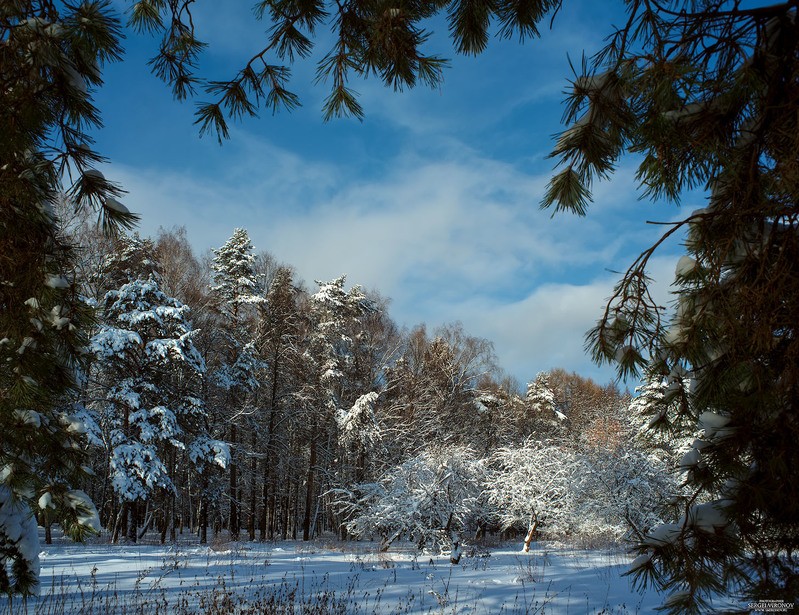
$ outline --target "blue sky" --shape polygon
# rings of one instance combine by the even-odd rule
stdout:
[[[126,61],[107,68],[105,85],[95,96],[106,126],[96,135],[98,150],[112,160],[103,172],[127,190],[125,205],[142,216],[141,233],[154,234],[160,226],[184,225],[198,253],[223,244],[236,226],[248,229],[257,250],[266,250],[293,267],[308,284],[347,273],[349,283],[376,289],[391,299],[390,314],[402,326],[426,322],[429,328],[460,320],[470,334],[492,340],[501,366],[523,384],[540,371],[559,366],[605,382],[612,377],[612,369],[595,367],[583,351],[583,335],[596,321],[618,275],[661,231],[645,220],[672,220],[680,214],[674,206],[637,200],[633,159],[624,160],[612,181],[595,186],[593,207],[586,219],[540,211],[538,206],[554,162],[546,158],[561,123],[563,93],[571,76],[567,55],[578,65],[582,54],[598,50],[612,23],[622,21],[606,3],[567,1],[552,30],[524,44],[495,38],[481,57],[452,57],[444,22],[437,23],[429,47],[453,59],[441,88],[394,93],[374,79],[353,83],[367,114],[363,123],[350,119],[322,122],[320,109],[327,89],[314,85],[314,58],[296,65],[292,85],[304,103],[299,110],[247,120],[233,127],[231,140],[220,147],[213,137],[199,138],[193,122],[193,104],[173,102],[169,90],[147,71],[146,61],[156,48],[156,40],[128,32]],[[265,26],[254,21],[245,1],[220,14],[220,3],[200,2],[195,16],[200,38],[210,44],[203,60],[202,75],[215,80],[231,76],[260,46]],[[679,251],[675,242],[654,258],[652,272],[665,302]],[[130,2],[115,2],[122,11]]]

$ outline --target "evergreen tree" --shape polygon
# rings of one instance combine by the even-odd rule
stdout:
[[[537,374],[535,379],[527,385],[526,398],[526,403],[529,410],[524,422],[527,435],[535,433],[540,437],[545,435],[553,436],[559,433],[564,434],[564,427],[563,422],[567,421],[567,416],[557,408],[555,395],[550,385],[548,375],[544,372]]]
[[[60,232],[52,208],[66,188],[76,208],[96,207],[109,225],[133,223],[134,218],[115,198],[120,192],[98,172],[91,169],[99,161],[86,131],[100,123],[90,94],[101,83],[100,70],[104,63],[119,58],[119,25],[105,2],[70,4],[46,1],[4,2],[0,14],[0,247],[0,433],[0,588],[1,592],[26,594],[36,590],[38,539],[30,516],[41,500],[77,538],[96,523],[93,504],[78,497],[73,487],[82,482],[83,429],[69,417],[64,398],[75,388],[76,369],[85,360],[81,354],[91,316],[68,274],[75,254]]]
[[[145,280],[152,276],[161,282],[160,265],[155,254],[155,243],[150,239],[141,237],[135,232],[131,235],[122,233],[112,239],[113,247],[102,263],[102,283],[106,290],[117,290],[123,285],[138,279]]]
[[[254,308],[264,302],[254,269],[255,257],[247,230],[237,228],[227,242],[214,252],[212,267],[215,285],[211,287],[212,301],[218,317],[217,325],[221,338],[221,345],[216,354],[213,376],[213,382],[221,391],[217,410],[220,415],[221,424],[227,426],[227,440],[232,448],[229,468],[229,531],[233,540],[238,540],[241,524],[241,487],[239,483],[240,464],[244,461],[244,443],[247,439],[240,432],[244,424],[244,418],[253,414],[247,397],[259,387],[257,373],[260,366],[255,343],[256,313]]]
[[[206,366],[192,342],[192,331],[188,319],[188,307],[161,292],[155,277],[145,280],[137,279],[107,293],[104,302],[100,329],[91,340],[91,348],[97,360],[94,369],[94,377],[104,399],[96,410],[99,422],[104,429],[109,458],[108,469],[111,484],[122,505],[114,527],[114,540],[127,521],[127,537],[135,542],[137,538],[138,504],[163,501],[176,490],[174,479],[178,461],[190,461],[200,472],[210,464],[227,465],[228,452],[225,444],[211,439],[205,429],[206,412],[200,397],[200,382]]]
[[[337,439],[335,417],[339,411],[351,408],[359,397],[365,393],[352,378],[355,366],[354,338],[360,319],[375,308],[358,285],[354,286],[347,292],[344,288],[347,276],[341,276],[329,282],[316,281],[320,289],[309,298],[309,326],[306,351],[303,355],[305,380],[296,397],[305,412],[304,425],[305,438],[308,445],[308,458],[305,485],[305,509],[303,517],[303,540],[310,540],[316,530],[317,509],[314,505],[320,493],[331,485],[319,485],[319,474],[339,474],[338,481],[343,482],[339,468],[333,468]]]
[[[628,22],[612,34],[606,47],[583,66],[567,103],[567,127],[553,151],[563,168],[552,180],[544,203],[584,214],[593,178],[607,176],[623,152],[634,151],[642,157],[637,172],[646,196],[677,201],[686,189],[705,188],[708,205],[671,225],[657,243],[640,255],[620,281],[588,343],[596,360],[617,362],[621,376],[644,368],[675,383],[665,396],[666,401],[688,400],[653,425],[665,431],[703,434],[682,466],[691,496],[683,501],[679,522],[656,531],[640,547],[642,557],[634,571],[636,579],[669,590],[665,605],[670,613],[703,613],[712,594],[739,590],[745,598],[794,601],[799,592],[799,448],[795,444],[799,435],[799,343],[796,330],[799,305],[799,229],[796,213],[799,191],[795,140],[799,119],[799,31],[795,1],[748,8],[737,2],[628,2]],[[675,274],[676,302],[669,315],[649,295],[647,266],[656,249],[668,236],[684,232],[686,252],[679,260]]]

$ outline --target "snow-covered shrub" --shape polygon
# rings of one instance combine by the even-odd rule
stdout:
[[[332,492],[337,508],[350,519],[345,523],[349,534],[358,537],[381,537],[382,549],[387,549],[397,539],[407,537],[421,548],[435,552],[449,550],[460,541],[460,533],[473,525],[476,519],[483,514],[481,495],[485,484],[485,467],[470,448],[457,448],[422,452],[389,471],[376,483],[361,484],[350,490],[339,489]]]
[[[599,449],[583,455],[584,467],[576,486],[578,491],[577,506],[579,513],[577,517],[577,530],[581,535],[593,537],[604,536],[614,539],[626,537],[641,537],[653,527],[663,522],[663,506],[678,493],[679,487],[663,456],[631,448],[620,447],[614,450]]]
[[[524,548],[528,550],[532,539],[537,532],[550,536],[558,536],[570,533],[578,523],[577,515],[578,495],[576,485],[580,474],[585,471],[583,462],[574,452],[565,447],[547,442],[529,440],[520,446],[500,449],[491,460],[493,470],[487,485],[488,500],[495,509],[503,529],[513,528],[527,531]]]

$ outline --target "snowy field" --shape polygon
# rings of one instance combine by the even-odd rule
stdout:
[[[516,543],[471,553],[452,566],[446,556],[424,556],[408,547],[377,554],[372,543],[317,542],[232,543],[209,546],[190,545],[176,546],[87,544],[60,544],[45,546],[40,556],[42,571],[42,595],[23,606],[19,601],[0,607],[0,613],[103,613],[414,613],[513,614],[517,613],[612,614],[652,613],[661,600],[653,591],[642,595],[632,590],[627,577],[621,577],[631,558],[620,550],[581,550],[543,543],[535,545],[529,554],[519,552]]]

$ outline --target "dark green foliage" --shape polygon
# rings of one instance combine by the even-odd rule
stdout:
[[[197,104],[196,121],[202,135],[213,131],[220,141],[229,137],[228,120],[257,115],[260,108],[266,107],[274,113],[282,109],[291,110],[300,105],[299,97],[289,89],[292,63],[311,55],[319,28],[329,27],[333,35],[333,45],[317,64],[317,81],[330,83],[330,92],[323,104],[324,119],[351,115],[361,120],[364,114],[356,93],[348,84],[352,77],[376,76],[387,86],[400,90],[422,84],[432,87],[440,86],[447,61],[441,56],[426,51],[431,33],[426,26],[427,20],[441,13],[446,14],[455,49],[462,54],[478,54],[486,48],[493,23],[499,23],[499,35],[508,38],[517,34],[521,40],[538,34],[537,22],[558,11],[560,0],[506,0],[499,2],[479,0],[460,0],[453,2],[438,0],[404,0],[396,4],[385,0],[350,0],[346,2],[326,2],[322,0],[268,0],[255,3],[255,18],[268,22],[269,27],[264,45],[232,79],[203,82],[196,76],[200,51],[204,45],[196,36],[189,2],[154,0],[139,0],[133,4],[131,23],[139,31],[164,32],[159,52],[150,62],[155,74],[171,86],[177,99],[193,95],[198,84],[213,100]]]
[[[86,2],[75,5],[41,1],[37,2],[4,2],[0,10],[0,229],[0,431],[1,487],[8,487],[18,515],[28,515],[40,496],[49,493],[63,524],[79,537],[92,525],[92,512],[82,505],[70,505],[70,488],[83,476],[82,428],[70,415],[75,378],[84,362],[83,348],[92,313],[80,296],[71,272],[73,249],[59,233],[52,207],[58,195],[66,189],[77,208],[92,206],[101,212],[106,225],[129,225],[136,221],[115,199],[121,191],[90,168],[102,158],[91,149],[86,129],[99,125],[99,113],[92,103],[90,90],[101,83],[100,66],[119,57],[120,26],[105,2]],[[10,557],[13,579],[3,579],[3,592],[26,594],[34,590],[33,564],[8,551],[14,541],[4,534],[0,544],[0,566]]]
[[[645,540],[638,551],[653,554],[647,565],[635,568],[634,577],[642,584],[653,582],[671,593],[664,609],[671,613],[705,612],[710,595],[736,587],[745,598],[794,601],[799,580],[799,449],[799,345],[796,328],[799,311],[799,166],[796,159],[799,101],[799,27],[795,1],[746,10],[733,2],[672,2],[665,5],[629,1],[627,23],[610,37],[607,47],[583,66],[567,104],[567,127],[553,153],[566,168],[551,183],[544,203],[584,215],[593,179],[607,175],[625,151],[642,156],[637,175],[645,197],[678,202],[685,190],[704,187],[709,195],[707,207],[668,227],[661,239],[634,262],[615,289],[601,320],[588,337],[588,346],[597,361],[616,362],[621,376],[640,373],[642,368],[671,382],[664,402],[670,408],[652,426],[666,434],[702,430],[683,467],[685,483],[694,495],[677,504],[679,522],[666,541]],[[647,263],[661,243],[676,232],[685,233],[687,253],[677,265],[674,311],[667,311],[650,296]]]

